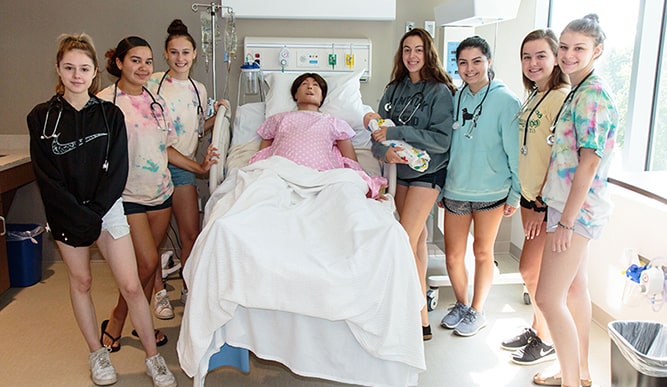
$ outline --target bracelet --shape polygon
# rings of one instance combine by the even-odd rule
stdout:
[[[562,223],[559,221],[558,220],[557,226],[558,226],[570,231],[574,231],[574,226],[567,226]]]

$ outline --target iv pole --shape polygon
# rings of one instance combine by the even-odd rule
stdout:
[[[218,9],[224,9],[233,12],[231,7],[222,5],[222,0],[220,0],[220,4],[212,2],[210,4],[198,3],[193,3],[191,7],[193,12],[197,12],[200,7],[204,7],[210,9],[211,21],[211,38],[212,72],[213,96],[213,100],[217,100],[217,92],[216,69],[216,16]]]

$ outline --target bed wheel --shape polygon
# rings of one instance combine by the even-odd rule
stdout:
[[[438,303],[439,293],[439,292],[438,288],[431,287],[427,292],[426,294],[427,300],[427,310],[430,311],[436,310],[435,309]]]
[[[523,287],[523,301],[526,305],[530,305],[531,303],[531,298],[529,293],[525,285]]]

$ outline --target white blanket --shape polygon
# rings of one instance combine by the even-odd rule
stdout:
[[[201,385],[208,370],[209,357],[225,342],[252,350],[257,356],[282,362],[296,373],[343,382],[368,385],[404,385],[417,383],[417,376],[425,367],[420,319],[420,310],[424,303],[407,234],[395,219],[389,206],[365,197],[367,186],[354,170],[341,169],[321,172],[297,165],[284,158],[273,157],[240,169],[235,169],[211,197],[206,207],[205,225],[196,242],[183,274],[190,290],[177,346],[181,368]],[[329,348],[311,335],[332,336],[337,343],[344,343],[345,348]]]

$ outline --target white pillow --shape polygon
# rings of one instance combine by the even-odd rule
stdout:
[[[360,78],[364,70],[355,72],[328,74],[319,74],[327,81],[328,93],[320,110],[337,118],[345,120],[355,131],[363,130],[363,116],[367,111],[363,104],[360,91]],[[291,95],[290,90],[292,83],[302,73],[282,73],[277,72],[265,74],[264,78],[269,87],[266,97],[266,104],[265,117],[287,111],[296,110],[297,106]]]

